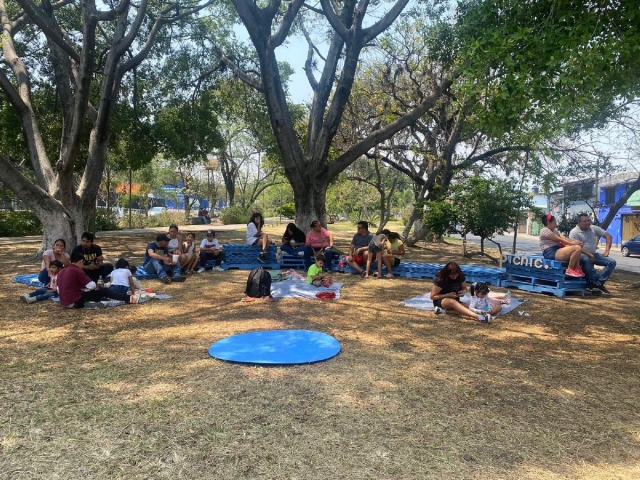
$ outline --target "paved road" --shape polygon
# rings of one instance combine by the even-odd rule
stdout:
[[[631,272],[640,273],[640,257],[623,257],[620,252],[619,248],[613,247],[609,255],[617,261],[617,269]],[[537,236],[518,234],[516,245],[516,251],[523,253],[540,253],[540,250]],[[511,248],[513,244],[513,234],[507,234],[505,235],[496,235],[493,240],[501,244],[502,252],[511,252]],[[469,235],[466,240],[479,244],[481,238]],[[496,247],[490,242],[485,240],[485,246],[492,247]],[[452,235],[452,237],[461,238],[460,235]]]

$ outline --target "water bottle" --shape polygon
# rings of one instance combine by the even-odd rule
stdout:
[[[96,290],[100,290],[104,288],[104,281],[102,276],[99,276],[99,278],[97,284]]]
[[[346,259],[344,255],[343,255],[339,257],[338,268],[339,272],[344,273],[344,269],[346,261]]]
[[[511,304],[512,296],[510,291],[508,289],[506,296],[506,304]]]

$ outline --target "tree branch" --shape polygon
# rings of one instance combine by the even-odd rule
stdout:
[[[32,0],[17,0],[17,1],[31,20],[41,29],[46,36],[57,44],[76,62],[80,62],[80,56],[76,50],[64,39],[62,33],[57,25],[52,23],[50,19],[45,16],[40,8]]]

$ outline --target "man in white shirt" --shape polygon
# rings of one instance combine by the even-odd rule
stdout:
[[[581,256],[580,263],[585,274],[585,278],[588,282],[587,289],[594,291],[599,291],[607,295],[611,292],[606,288],[604,284],[613,272],[616,266],[617,262],[613,259],[609,257],[612,241],[612,236],[600,227],[592,225],[589,215],[585,213],[578,214],[578,224],[570,231],[569,238],[583,242],[583,253]],[[600,237],[605,237],[605,248],[602,254],[596,251]],[[595,268],[596,265],[605,267],[598,273]]]
[[[214,271],[223,271],[221,265],[225,258],[225,252],[222,250],[218,241],[215,237],[215,232],[212,230],[208,230],[205,237],[202,241],[200,245],[199,261],[200,267],[196,272],[201,273],[205,272],[205,267],[208,260],[215,260],[215,265],[213,268]]]

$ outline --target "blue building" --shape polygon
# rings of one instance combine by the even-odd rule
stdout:
[[[640,191],[637,191],[628,199],[626,203],[617,213],[607,229],[607,232],[613,236],[613,243],[618,245],[640,234]],[[633,183],[638,177],[638,173],[624,173],[605,178],[599,183],[599,204],[601,205],[598,212],[598,220],[601,222],[607,215],[611,207],[626,191],[629,185]]]

